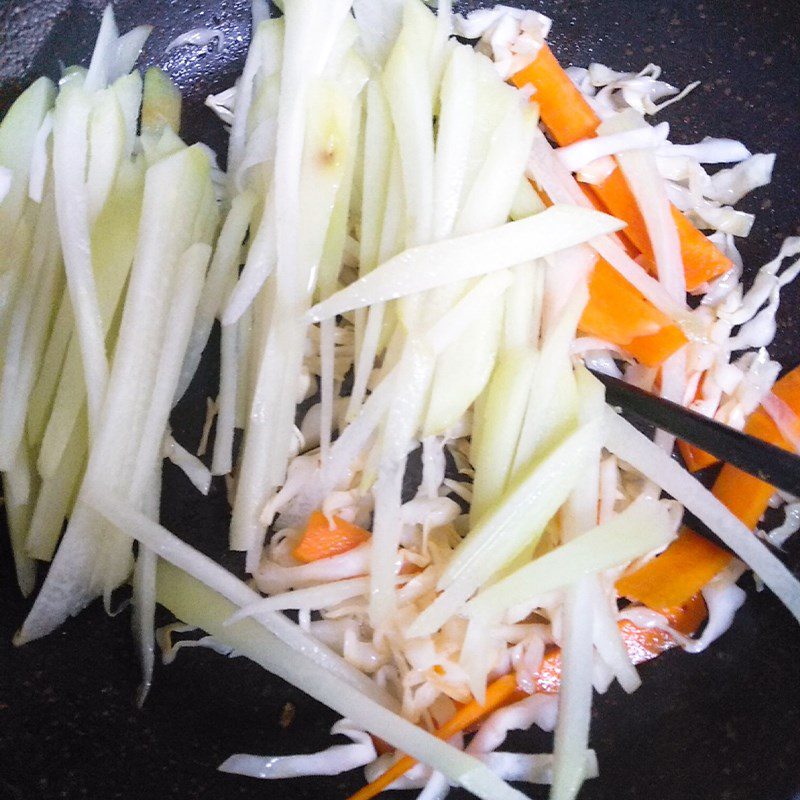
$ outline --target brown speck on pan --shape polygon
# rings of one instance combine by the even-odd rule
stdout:
[[[290,702],[286,702],[281,712],[279,724],[282,729],[287,729],[292,723],[295,717],[296,712],[296,708],[294,704]]]

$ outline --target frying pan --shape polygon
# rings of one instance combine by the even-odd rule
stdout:
[[[13,583],[6,532],[0,538],[0,794],[14,800],[69,798],[218,800],[222,798],[342,799],[362,784],[361,774],[270,783],[220,774],[214,768],[231,752],[287,753],[325,748],[334,714],[243,659],[230,659],[199,649],[182,654],[174,665],[157,669],[155,685],[142,711],[133,702],[139,675],[126,614],[110,620],[96,604],[48,638],[15,651],[8,642],[30,604],[20,598]],[[800,790],[800,631],[775,599],[746,580],[749,598],[729,633],[699,656],[672,651],[641,668],[643,687],[629,698],[617,686],[595,701],[591,739],[600,759],[601,777],[585,784],[582,799],[797,800]],[[742,246],[746,263],[755,268],[774,254],[783,235],[800,233],[800,136],[798,130],[800,11],[796,3],[749,0],[535,0],[529,4],[554,17],[553,46],[563,62],[584,65],[595,59],[617,68],[640,68],[651,60],[664,66],[667,80],[679,86],[700,78],[704,85],[662,115],[672,123],[674,141],[693,141],[706,134],[742,138],[752,151],[779,152],[774,184],[751,195],[744,207],[759,213],[754,233]],[[228,87],[241,70],[250,32],[248,0],[121,0],[115,4],[121,31],[144,21],[156,24],[141,63],[163,65],[186,94],[183,135],[191,141],[202,139],[224,154],[226,141],[220,125],[202,103],[207,93]],[[104,0],[0,0],[0,109],[37,75],[58,75],[58,62],[87,64]],[[239,556],[223,553],[228,513],[223,486],[217,481],[207,501],[199,497],[180,473],[166,463],[162,519],[166,526],[232,568],[241,568]],[[191,446],[198,441],[208,394],[214,394],[218,343],[214,339],[188,395],[173,417],[177,440]],[[789,367],[800,361],[800,285],[787,289],[779,314],[780,331],[771,353]],[[221,53],[186,47],[164,55],[165,45],[177,34],[197,26],[221,27],[228,41]],[[550,750],[550,738],[535,731],[510,736],[509,749]],[[796,542],[786,555],[791,566],[800,566],[800,548]],[[288,702],[296,710],[289,726],[281,715]],[[547,797],[544,787],[533,787],[532,797]]]

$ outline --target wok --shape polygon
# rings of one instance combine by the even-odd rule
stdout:
[[[19,800],[69,798],[217,800],[223,798],[344,798],[363,782],[360,774],[269,783],[217,773],[214,768],[232,752],[287,753],[325,748],[335,714],[243,659],[229,660],[208,651],[185,652],[173,666],[158,668],[154,688],[141,711],[133,703],[139,674],[126,615],[110,620],[97,603],[46,639],[14,651],[9,640],[30,605],[20,597],[13,582],[8,541],[3,530],[0,547],[0,794]],[[601,778],[586,783],[581,798],[780,800],[800,797],[800,630],[769,592],[756,592],[751,579],[745,581],[750,596],[729,633],[699,656],[672,651],[641,667],[643,687],[630,698],[616,687],[595,701],[591,738],[601,764]],[[563,62],[584,65],[595,59],[616,68],[640,68],[650,60],[663,65],[668,81],[680,86],[699,78],[704,85],[661,115],[672,123],[674,141],[694,141],[706,134],[742,138],[753,152],[779,152],[773,185],[750,196],[744,208],[759,212],[754,232],[741,246],[751,271],[773,255],[784,235],[800,233],[800,72],[797,67],[800,38],[800,8],[796,3],[749,0],[542,0],[531,5],[554,17],[553,46]],[[186,97],[182,134],[191,141],[201,139],[224,154],[226,138],[218,121],[202,104],[207,93],[229,87],[241,69],[250,35],[248,0],[121,0],[115,4],[121,31],[144,21],[156,25],[139,65],[161,64],[175,79]],[[18,92],[39,74],[58,75],[59,63],[87,63],[104,0],[0,0],[0,109],[5,110]],[[239,556],[223,553],[228,512],[222,481],[216,482],[207,500],[200,498],[176,469],[166,463],[162,510],[163,524],[233,568],[241,568]],[[189,392],[172,418],[176,439],[190,446],[199,439],[207,395],[215,393],[218,341],[214,339]],[[800,361],[800,283],[786,291],[779,315],[780,331],[771,352],[788,367]],[[186,47],[164,54],[165,45],[180,32],[202,26],[222,28],[227,42],[221,53]],[[549,738],[536,730],[510,736],[510,749],[549,750]],[[800,545],[789,546],[788,563],[800,566]],[[296,710],[290,725],[280,724],[287,702]],[[545,787],[533,787],[532,797],[547,797]]]

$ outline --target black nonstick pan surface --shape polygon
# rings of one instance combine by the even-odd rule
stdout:
[[[361,774],[268,783],[220,774],[214,768],[232,752],[287,753],[325,748],[335,714],[243,659],[228,659],[204,650],[187,651],[171,666],[158,668],[154,687],[142,711],[133,702],[139,675],[126,612],[111,620],[96,604],[48,638],[15,651],[9,640],[29,607],[14,586],[7,535],[0,533],[0,798],[18,800],[89,798],[93,800],[276,798],[335,800],[345,797],[363,783]],[[787,800],[800,798],[800,630],[775,599],[745,580],[750,597],[729,632],[706,652],[695,656],[673,651],[642,667],[643,687],[630,698],[617,688],[596,699],[592,732],[602,776],[584,785],[583,800]],[[773,256],[783,236],[800,233],[800,7],[796,2],[649,0],[537,0],[527,4],[554,17],[552,43],[562,62],[584,65],[595,59],[616,68],[642,68],[649,60],[663,65],[666,79],[678,86],[699,78],[704,85],[662,115],[672,123],[673,141],[694,141],[706,134],[741,138],[755,152],[778,152],[773,186],[752,193],[744,208],[758,212],[755,230],[741,248],[752,271]],[[241,69],[251,28],[246,0],[123,0],[115,4],[121,31],[144,21],[156,25],[140,64],[160,64],[177,80],[186,98],[182,135],[190,141],[202,139],[223,154],[227,143],[220,124],[202,104],[207,93],[229,87]],[[59,62],[87,64],[103,5],[102,0],[0,0],[0,110],[5,110],[18,92],[39,74],[58,75]],[[166,464],[161,521],[172,530],[237,569],[239,559],[223,553],[228,513],[222,482],[215,483],[208,500],[199,496],[176,469]],[[217,343],[214,339],[188,395],[173,417],[175,437],[191,448],[199,439],[207,395],[216,393]],[[779,315],[780,330],[772,351],[788,368],[800,362],[800,285],[786,290]],[[185,47],[165,55],[164,46],[181,31],[202,26],[222,28],[228,41],[220,53]],[[510,749],[550,750],[550,737],[533,731],[511,736]],[[800,566],[800,545],[795,541],[786,557],[795,570]],[[535,799],[548,796],[544,786],[528,790]],[[284,710],[289,702],[295,711],[290,724]]]

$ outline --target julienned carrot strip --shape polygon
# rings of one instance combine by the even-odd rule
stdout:
[[[661,329],[658,333],[633,339],[625,348],[640,363],[649,367],[659,366],[668,358],[687,343],[686,337],[679,327],[673,323]]]
[[[511,79],[518,88],[530,84],[536,88],[534,99],[538,104],[542,121],[558,144],[564,146],[595,135],[600,119],[560,65],[546,43],[531,64]],[[672,212],[679,234],[687,287],[691,291],[728,270],[733,264],[674,206]],[[601,207],[628,223],[623,233],[649,260],[653,261],[653,254],[645,224],[632,193],[621,171],[617,168],[602,185],[590,187]]]
[[[339,555],[358,546],[370,538],[369,532],[336,516],[333,517],[334,526],[330,525],[327,517],[320,511],[315,511],[311,515],[300,542],[293,551],[293,555],[300,561],[306,563]]]
[[[718,458],[703,450],[685,441],[679,440],[677,444],[685,465],[688,470],[693,473],[702,470],[719,462]],[[701,381],[695,393],[695,400],[702,399],[702,390],[703,382]]]
[[[517,691],[517,682],[515,673],[497,679],[487,687],[485,704],[479,704],[475,699],[459,709],[453,717],[434,733],[437,738],[445,740],[466,729],[507,702]],[[386,773],[351,796],[348,800],[370,800],[394,782],[414,766],[416,760],[409,756],[402,756]]]
[[[538,103],[540,116],[544,124],[559,145],[564,146],[595,135],[600,119],[560,65],[548,45],[544,44],[540,49],[534,61],[510,79],[519,89],[529,84],[536,88],[534,100]]]
[[[718,463],[719,459],[707,452],[685,441],[678,441],[678,445],[681,455],[688,470],[693,473],[701,470]]]
[[[655,307],[634,287],[604,260],[599,259],[589,280],[590,299],[585,308],[579,324],[580,330],[586,334],[598,337],[623,347],[641,363],[650,367],[658,366],[688,341],[683,333],[666,315]]]
[[[708,610],[703,595],[699,592],[686,603],[679,608],[667,610],[666,615],[672,627],[679,632],[688,635],[695,633],[706,619],[708,615]]]
[[[732,557],[729,553],[694,533],[685,529],[676,541],[659,556],[617,582],[617,589],[621,595],[634,599],[656,610],[682,605],[699,592],[710,579],[729,563]],[[712,488],[715,496],[723,503],[749,528],[754,528],[762,517],[774,492],[774,487],[726,463]],[[761,407],[748,418],[745,430],[748,434],[786,449],[791,449],[767,413]],[[796,367],[780,379],[773,388],[773,392],[796,413],[800,415],[800,367]]]
[[[772,486],[730,465],[725,464],[714,486],[714,493],[727,507],[749,527],[754,528],[762,517],[775,490]],[[793,449],[780,433],[770,416],[760,407],[749,418],[745,427],[747,433],[788,450]],[[791,408],[795,414],[800,414],[800,367],[797,367],[777,381],[772,391]]]
[[[684,529],[676,540],[662,555],[651,560],[635,571],[619,579],[616,585],[617,591],[624,597],[642,603],[655,610],[662,611],[682,606],[728,564],[731,558],[729,553],[688,529]]]
[[[589,279],[590,300],[583,312],[580,322],[580,329],[585,333],[604,338],[622,346],[629,344],[635,338],[656,334],[665,326],[671,324],[671,320],[654,306],[605,260],[599,259]]]

